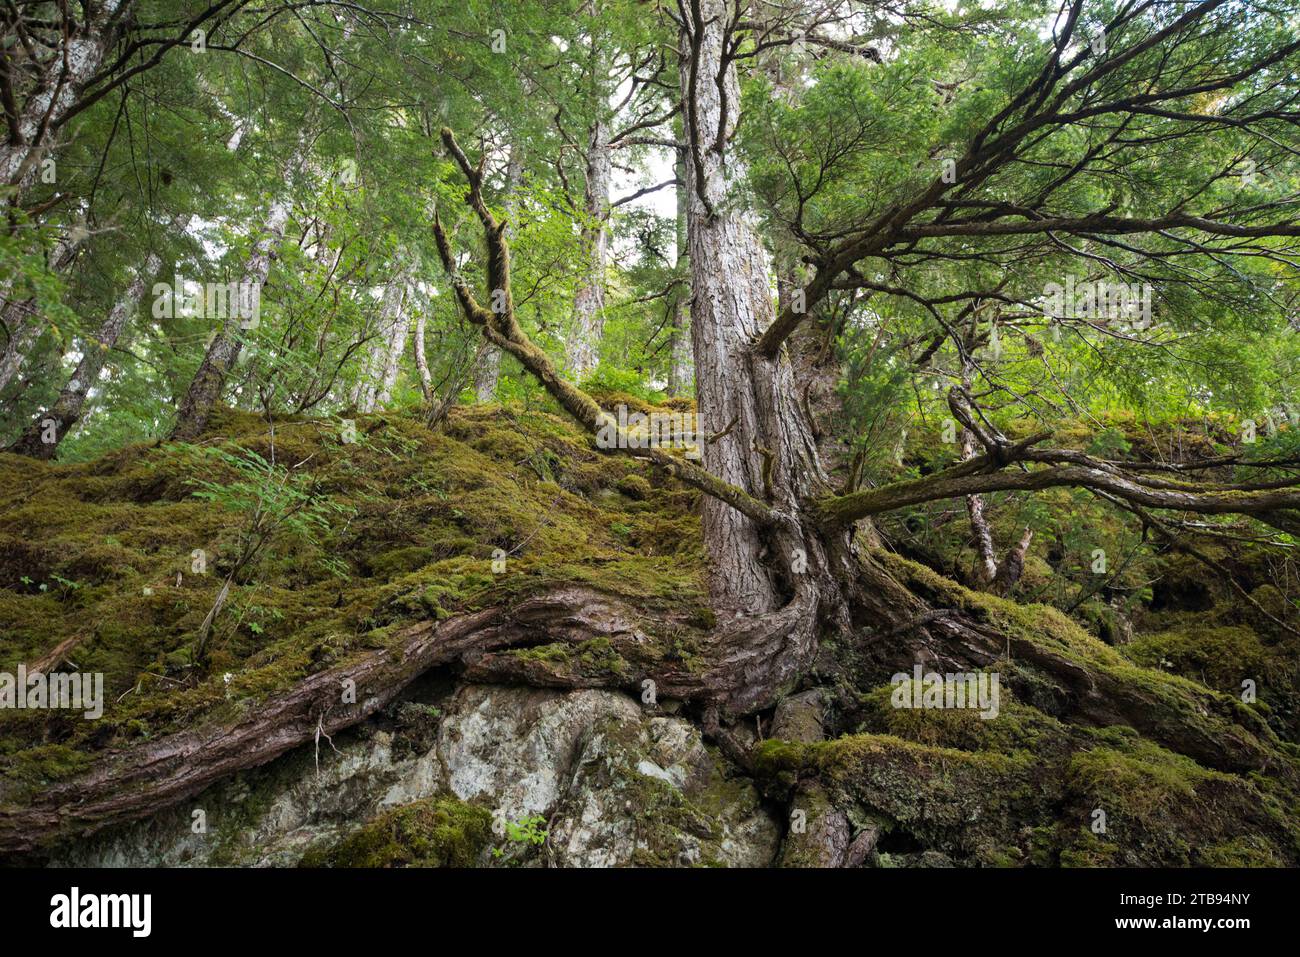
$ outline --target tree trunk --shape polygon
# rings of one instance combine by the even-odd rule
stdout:
[[[179,408],[176,423],[170,435],[172,441],[191,441],[203,432],[213,408],[220,402],[227,376],[237,361],[242,345],[239,310],[232,308],[221,329],[212,340]],[[266,280],[277,249],[283,240],[290,209],[290,200],[287,194],[275,200],[270,208],[263,233],[254,244],[249,254],[242,280],[245,288],[254,283],[259,290]],[[297,169],[303,157],[300,150],[288,168]]]
[[[678,290],[673,307],[667,392],[671,397],[684,396],[691,384],[689,315],[690,301],[687,208],[689,197],[684,155],[680,149],[675,167],[678,184],[676,188],[677,209],[676,224],[676,254],[675,269],[686,284],[685,289]]]
[[[106,359],[127,323],[137,313],[148,283],[157,273],[161,265],[161,257],[151,252],[142,268],[116,303],[94,337],[85,340],[82,345],[82,357],[70,378],[49,410],[38,415],[9,451],[47,460],[53,457],[60,443],[80,419],[90,390],[97,381]]]
[[[132,0],[100,0],[92,17],[78,23],[79,29],[65,39],[60,56],[54,57],[40,78],[37,87],[28,95],[15,116],[10,116],[9,133],[0,149],[0,182],[16,188],[15,203],[34,179],[39,164],[48,147],[51,133],[73,105],[87,82],[101,66],[106,50],[115,40],[113,25],[130,16]]]
[[[432,379],[427,360],[425,348],[426,327],[428,308],[427,300],[422,302],[417,315],[414,336],[414,351],[417,368],[419,374],[421,391],[426,406],[432,406],[435,398],[433,391]]]
[[[597,121],[591,128],[586,159],[582,245],[587,271],[575,297],[573,315],[573,327],[568,343],[567,363],[575,381],[579,381],[597,367],[598,347],[602,335],[605,300],[605,277],[608,255],[608,221],[610,214],[610,195],[612,160],[605,122]]]
[[[704,444],[704,464],[710,473],[777,507],[797,522],[801,499],[816,489],[820,472],[810,424],[792,398],[797,393],[790,366],[782,357],[768,362],[748,347],[775,317],[769,284],[769,263],[758,236],[743,214],[728,204],[727,183],[741,181],[745,172],[725,148],[735,126],[739,89],[733,64],[722,67],[723,33],[730,13],[722,0],[701,0],[698,17],[687,24],[681,75],[687,114],[688,252],[692,287],[691,326],[701,431],[716,438]],[[703,500],[703,534],[710,555],[711,591],[717,609],[727,614],[762,614],[783,605],[792,587],[782,567],[810,558],[799,534],[785,544],[791,551],[802,548],[804,555],[775,554],[754,521],[713,498]]]
[[[37,316],[37,305],[35,297],[17,301],[6,298],[0,308],[0,318],[9,337],[0,356],[0,390],[4,389],[17,373],[39,338],[43,327]],[[65,271],[72,264],[81,240],[66,235],[59,240],[50,256],[49,268],[56,273]]]
[[[43,328],[36,316],[36,301],[32,299],[19,301],[8,300],[4,302],[2,320],[9,337],[0,356],[0,389],[4,389],[17,373],[38,339]]]
[[[379,338],[370,348],[353,396],[353,403],[359,413],[368,414],[388,402],[400,368],[400,361],[410,329],[411,317],[407,304],[412,267],[405,255],[398,265],[399,271],[386,286],[380,309]]]
[[[475,380],[474,384],[476,399],[479,403],[495,402],[500,372],[501,352],[497,346],[489,344],[479,355],[475,368]],[[514,144],[510,148],[507,164],[505,191],[505,216],[507,223],[507,239],[513,238],[519,198],[518,194],[523,172],[523,151],[521,146]]]

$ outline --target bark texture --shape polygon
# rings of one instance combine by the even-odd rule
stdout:
[[[412,318],[409,306],[410,288],[413,267],[408,259],[403,258],[399,265],[397,274],[387,284],[381,301],[375,341],[365,357],[362,370],[353,392],[352,402],[358,412],[367,414],[388,403],[400,369],[400,360],[409,336]]]
[[[8,134],[0,152],[0,175],[4,184],[17,188],[16,200],[34,179],[39,165],[49,148],[51,135],[75,103],[80,92],[103,63],[105,52],[115,40],[118,27],[129,14],[133,6],[132,0],[100,0],[98,4],[86,5],[88,16],[70,21],[76,25],[73,32],[65,36],[59,56],[50,58],[37,80],[37,84],[13,115],[7,103]],[[5,62],[5,74],[12,76],[22,71],[8,69],[18,64],[11,60],[17,48],[5,43],[6,51],[0,54]]]
[[[679,290],[673,305],[667,393],[673,397],[684,396],[693,385],[693,372],[691,364],[689,263],[688,214],[689,197],[683,150],[679,150],[675,169],[678,182],[676,189],[677,212],[676,221],[676,255],[675,268],[680,278],[687,283],[685,290]]]
[[[780,357],[770,361],[755,355],[749,346],[774,319],[769,280],[769,262],[754,228],[730,202],[728,184],[741,181],[744,172],[725,147],[734,130],[739,91],[734,65],[723,65],[723,45],[729,10],[721,0],[701,0],[682,37],[681,81],[686,105],[688,250],[692,285],[691,327],[701,430],[711,438],[704,445],[704,465],[713,475],[774,506],[791,520],[782,541],[766,541],[757,523],[716,500],[703,501],[703,532],[711,561],[711,593],[716,607],[725,614],[763,614],[782,606],[795,582],[780,580],[782,571],[818,562],[797,530],[801,500],[823,482],[811,426],[793,398],[798,393],[790,365]]]
[[[568,366],[575,380],[579,381],[595,369],[598,361],[598,347],[602,335],[605,300],[605,274],[608,257],[608,222],[610,214],[610,200],[612,156],[607,140],[608,132],[604,122],[598,120],[590,129],[586,155],[582,242],[587,271],[574,299],[573,328],[568,344]]]
[[[477,357],[474,372],[474,384],[476,400],[481,403],[495,402],[500,373],[501,349],[489,343]],[[523,151],[520,145],[512,145],[508,155],[505,188],[505,217],[507,224],[507,236],[512,238],[519,205],[519,189],[522,182],[523,166]]]
[[[203,431],[214,408],[220,402],[227,377],[237,362],[243,342],[240,335],[242,320],[233,308],[207,348],[203,359],[179,407],[176,423],[169,437],[175,441],[191,441]],[[290,200],[287,195],[277,198],[271,205],[262,234],[255,242],[250,252],[241,281],[245,284],[254,284],[260,289],[265,282],[278,248],[283,241],[290,210]],[[299,153],[291,164],[291,169],[297,169],[303,157]]]

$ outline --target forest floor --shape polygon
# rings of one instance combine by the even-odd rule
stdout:
[[[881,528],[888,544],[876,556],[935,607],[959,608],[1008,635],[998,714],[894,707],[891,677],[865,659],[842,669],[824,740],[769,738],[774,716],[762,714],[747,739],[756,756],[748,769],[733,767],[690,726],[699,719],[669,697],[645,701],[642,660],[675,661],[687,676],[711,628],[695,494],[628,457],[604,455],[560,416],[520,407],[459,406],[437,434],[403,412],[340,420],[276,419],[225,411],[195,445],[140,444],[88,462],[54,465],[0,453],[0,671],[103,673],[103,717],[87,722],[78,711],[4,710],[0,724],[0,852],[42,860],[99,831],[110,836],[263,765],[328,761],[335,734],[359,735],[410,712],[413,690],[435,673],[447,685],[410,744],[413,754],[456,725],[455,739],[438,744],[443,781],[395,802],[370,801],[356,819],[281,860],[343,865],[530,863],[551,851],[523,819],[535,812],[570,843],[569,863],[801,863],[801,826],[831,807],[847,819],[867,865],[1276,865],[1300,863],[1300,639],[1278,621],[1294,621],[1274,550],[1222,542],[1207,547],[1229,578],[1176,551],[1116,573],[1092,595],[1061,534],[1039,536],[1017,593],[1006,599],[963,588],[962,523],[927,521],[938,533],[911,535],[920,513]],[[584,800],[611,783],[593,778],[569,796],[521,797],[510,814],[515,852],[493,854],[493,794],[473,791],[453,765],[472,713],[510,706],[574,726],[565,748],[591,748],[584,722],[606,728],[601,757],[623,806],[646,822],[626,855],[592,855],[580,834]],[[1075,503],[1071,519],[1119,542],[1125,531],[1100,505]],[[548,618],[544,603],[555,594],[577,595],[599,625]],[[476,690],[513,677],[552,690],[525,702]],[[681,759],[691,772],[655,774],[653,794],[625,782]],[[1068,664],[1069,687],[1034,667],[1045,655]],[[510,750],[497,716],[480,757]],[[703,840],[704,856],[670,853],[686,830]],[[501,635],[497,644],[458,645],[471,626]],[[997,531],[1009,540],[1022,516],[1006,509]],[[645,756],[676,735],[672,760]],[[822,655],[853,657],[831,636]],[[538,724],[510,733],[528,741]]]

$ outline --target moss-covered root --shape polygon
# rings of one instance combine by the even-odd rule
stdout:
[[[1236,699],[1180,677],[1138,666],[1088,633],[1057,609],[1040,605],[1024,605],[966,589],[916,562],[882,552],[875,555],[910,591],[925,598],[933,607],[948,609],[953,638],[936,625],[933,653],[912,659],[918,649],[900,646],[895,666],[910,667],[912,661],[951,653],[954,646],[975,650],[979,657],[971,662],[976,668],[995,665],[1018,696],[1048,713],[1092,725],[1133,727],[1162,745],[1209,767],[1236,772],[1275,770],[1295,778],[1298,771],[1261,715]]]

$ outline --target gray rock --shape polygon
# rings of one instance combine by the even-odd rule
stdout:
[[[555,866],[692,865],[768,866],[776,856],[780,830],[749,781],[733,772],[686,719],[649,715],[628,695],[592,690],[571,692],[470,685],[441,702],[439,725],[411,732],[401,721],[393,733],[368,724],[315,747],[301,748],[265,766],[224,781],[181,805],[60,849],[49,862],[57,866],[202,866],[209,865],[294,866],[311,845],[335,843],[383,811],[442,793],[485,806],[501,821],[542,815],[550,834],[541,849],[511,848],[506,860]],[[196,834],[194,811],[201,811],[207,829]]]

